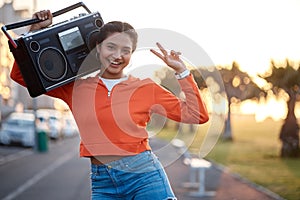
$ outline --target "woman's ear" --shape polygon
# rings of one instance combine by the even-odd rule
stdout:
[[[98,55],[100,52],[101,44],[97,42],[96,43],[96,49]]]

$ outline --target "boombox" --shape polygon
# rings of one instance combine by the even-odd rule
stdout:
[[[99,12],[92,13],[82,2],[78,3],[53,13],[53,17],[57,16],[82,6],[87,12],[68,20],[58,23],[46,28],[24,34],[17,39],[13,39],[7,31],[8,30],[18,28],[36,23],[42,21],[37,19],[32,19],[16,23],[2,26],[2,30],[9,40],[8,43],[11,51],[19,67],[28,90],[31,97],[35,97],[45,93],[53,89],[73,81],[77,78],[87,75],[99,69],[99,64],[85,66],[81,68],[83,62],[92,50],[93,35],[96,33],[103,24],[102,18]]]

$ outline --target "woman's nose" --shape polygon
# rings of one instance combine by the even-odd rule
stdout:
[[[120,50],[116,50],[113,54],[113,57],[116,59],[122,57],[122,54]]]

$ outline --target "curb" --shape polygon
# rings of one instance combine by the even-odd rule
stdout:
[[[248,185],[249,185],[259,191],[274,199],[275,200],[287,200],[285,199],[279,195],[266,188],[251,181],[246,178],[243,177],[237,173],[235,173],[231,172],[229,168],[221,164],[217,163],[212,160],[208,159],[213,165],[216,169],[223,172],[240,181]]]

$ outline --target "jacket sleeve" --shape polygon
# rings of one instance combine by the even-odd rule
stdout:
[[[172,94],[170,91],[166,90],[159,85],[155,86],[154,93],[154,102],[157,106],[152,107],[152,112],[154,112],[165,116],[173,120],[180,122],[192,124],[201,124],[207,122],[209,118],[208,112],[205,104],[200,94],[199,90],[195,81],[194,80],[192,75],[189,75],[188,77],[178,80],[181,87],[182,92],[184,93],[185,98],[181,99]]]
[[[21,73],[21,70],[20,72],[19,67],[16,62],[14,62],[10,75],[11,79],[23,86],[26,87],[26,85]]]
[[[72,96],[73,87],[74,83],[70,83],[52,90],[47,92],[46,95],[53,97],[62,99],[64,101],[69,105],[71,101],[70,96]],[[14,63],[10,74],[11,79],[23,86],[26,87],[26,84],[24,80],[18,65],[15,61]]]

